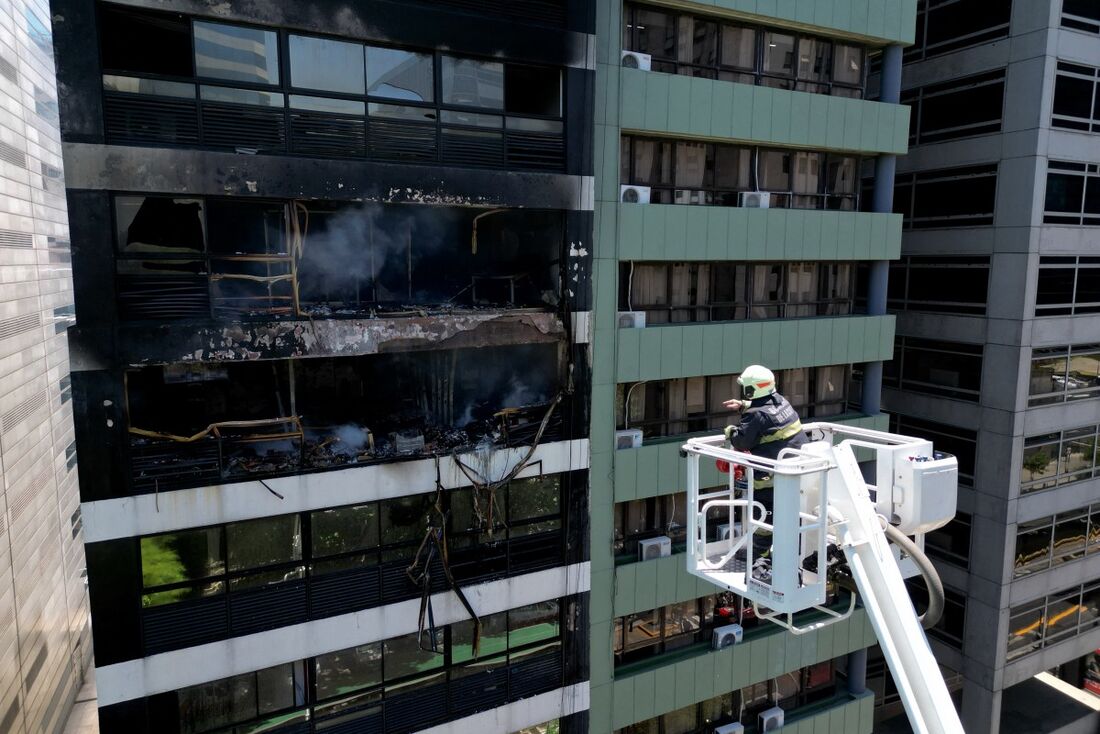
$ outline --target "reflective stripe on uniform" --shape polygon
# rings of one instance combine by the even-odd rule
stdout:
[[[763,444],[781,440],[786,440],[796,435],[802,431],[802,425],[799,419],[787,426],[785,426],[772,433],[761,438],[758,443]]]

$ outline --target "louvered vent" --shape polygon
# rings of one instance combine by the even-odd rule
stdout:
[[[0,141],[0,160],[22,167],[26,167],[26,157],[24,152],[6,142]]]
[[[11,504],[9,508],[12,523],[17,522],[19,518],[31,504],[35,498],[46,485],[48,481],[50,472],[47,468],[31,480],[28,485],[16,498]]]
[[[0,320],[0,339],[4,339],[32,330],[41,325],[41,315],[37,312],[16,317]]]
[[[0,418],[0,429],[4,433],[6,433],[46,404],[47,393],[43,390],[26,399],[10,410],[3,414],[2,418]]]
[[[4,57],[0,57],[0,74],[11,82],[16,83],[18,82],[18,75],[16,67]]]
[[[0,229],[0,247],[33,248],[33,238],[31,233]]]

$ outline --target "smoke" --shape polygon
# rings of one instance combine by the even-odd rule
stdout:
[[[420,267],[424,262],[445,253],[460,253],[461,216],[452,210],[437,207],[367,205],[332,213],[311,212],[308,231],[304,241],[303,256],[298,269],[300,294],[304,302],[338,303],[353,306],[368,303],[391,303],[404,304],[445,301],[456,289],[445,286],[448,277],[445,269]]]
[[[370,434],[368,430],[355,424],[346,424],[336,427],[331,433],[337,440],[328,445],[333,454],[349,457],[359,456],[368,446]]]

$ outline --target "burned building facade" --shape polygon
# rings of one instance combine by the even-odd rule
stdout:
[[[588,491],[592,202],[593,6],[582,0],[278,3],[55,0],[53,8],[78,325],[71,332],[72,387],[102,732],[386,732],[492,730],[588,730]]]

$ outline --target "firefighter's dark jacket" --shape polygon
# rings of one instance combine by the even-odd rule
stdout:
[[[783,448],[798,448],[807,442],[798,414],[788,401],[777,393],[752,400],[748,408],[743,409],[740,421],[731,437],[732,448],[749,451],[754,455],[775,460]]]

